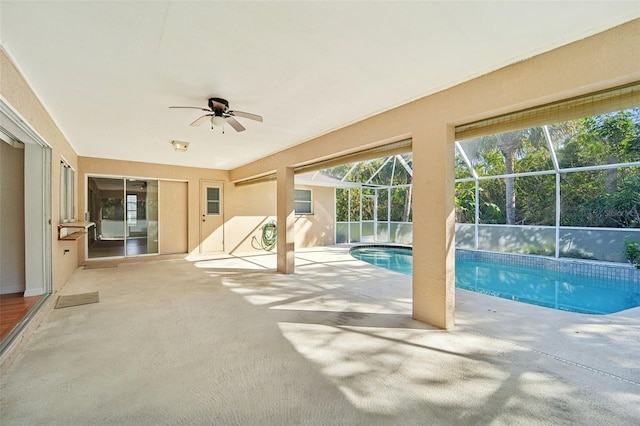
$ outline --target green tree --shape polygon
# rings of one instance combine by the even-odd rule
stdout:
[[[620,227],[638,227],[640,180],[637,167],[630,167],[582,172],[564,173],[562,177],[562,211],[561,224],[571,226]],[[626,110],[584,118],[573,122],[575,132],[559,146],[558,153],[561,166],[565,168],[622,163],[640,161],[640,108],[632,108]]]
[[[476,201],[475,182],[470,181],[466,181],[455,184],[455,201],[456,223],[475,223],[475,205]]]
[[[518,172],[544,170],[551,162],[544,134],[540,128],[525,129],[486,136],[463,142],[465,150],[474,168],[480,176],[511,175]],[[498,223],[517,224],[518,218],[526,215],[518,215],[518,206],[522,204],[517,201],[519,197],[514,176],[506,176],[503,183],[484,181],[481,186],[484,190],[483,196],[485,209],[483,216],[483,223],[493,223],[497,220],[503,221]],[[504,206],[498,213],[495,206]],[[500,194],[503,199],[495,198]],[[459,168],[463,174],[462,167]]]

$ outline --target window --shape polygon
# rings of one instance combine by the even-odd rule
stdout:
[[[294,201],[295,201],[295,214],[301,215],[305,215],[312,214],[312,197],[311,190],[305,189],[296,189]]]
[[[137,223],[137,195],[127,195],[127,222],[129,226],[135,226]]]
[[[75,221],[75,172],[67,162],[63,159],[61,159],[60,164],[60,222],[63,223]]]
[[[207,187],[206,190],[207,198],[206,203],[206,209],[207,215],[220,215],[220,188],[214,187]]]

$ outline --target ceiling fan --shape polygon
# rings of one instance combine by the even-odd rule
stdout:
[[[258,115],[241,111],[234,110],[230,110],[228,101],[221,98],[210,98],[208,101],[209,108],[182,106],[171,106],[168,108],[197,109],[208,113],[200,117],[190,124],[190,126],[199,126],[207,121],[211,122],[212,126],[223,126],[226,122],[238,132],[244,131],[245,127],[240,124],[234,117],[240,117],[262,122],[263,122],[263,118]]]

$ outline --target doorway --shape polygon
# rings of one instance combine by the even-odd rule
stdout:
[[[206,253],[219,252],[224,250],[224,234],[223,225],[224,221],[223,214],[223,183],[216,181],[201,181],[200,186],[200,210],[201,215],[200,226],[200,254]]]
[[[361,200],[362,211],[361,218],[361,231],[360,233],[362,242],[374,242],[376,239],[376,230],[375,228],[377,220],[377,199],[375,195],[375,190],[363,188],[363,192]]]
[[[89,221],[95,224],[89,231],[87,240],[88,248],[88,259],[105,258],[117,258],[138,256],[158,253],[158,181],[154,180],[131,178],[117,178],[90,176],[87,183],[87,210],[89,214]]]
[[[3,272],[0,276],[0,318],[0,354],[2,354],[12,341],[29,322],[33,315],[46,301],[52,291],[52,270],[51,161],[51,149],[46,143],[10,106],[0,99],[0,201],[2,208],[0,227],[0,253],[0,268]]]

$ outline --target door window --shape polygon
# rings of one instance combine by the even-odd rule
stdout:
[[[207,215],[220,215],[220,188],[216,187],[207,187],[206,194],[206,209]]]

